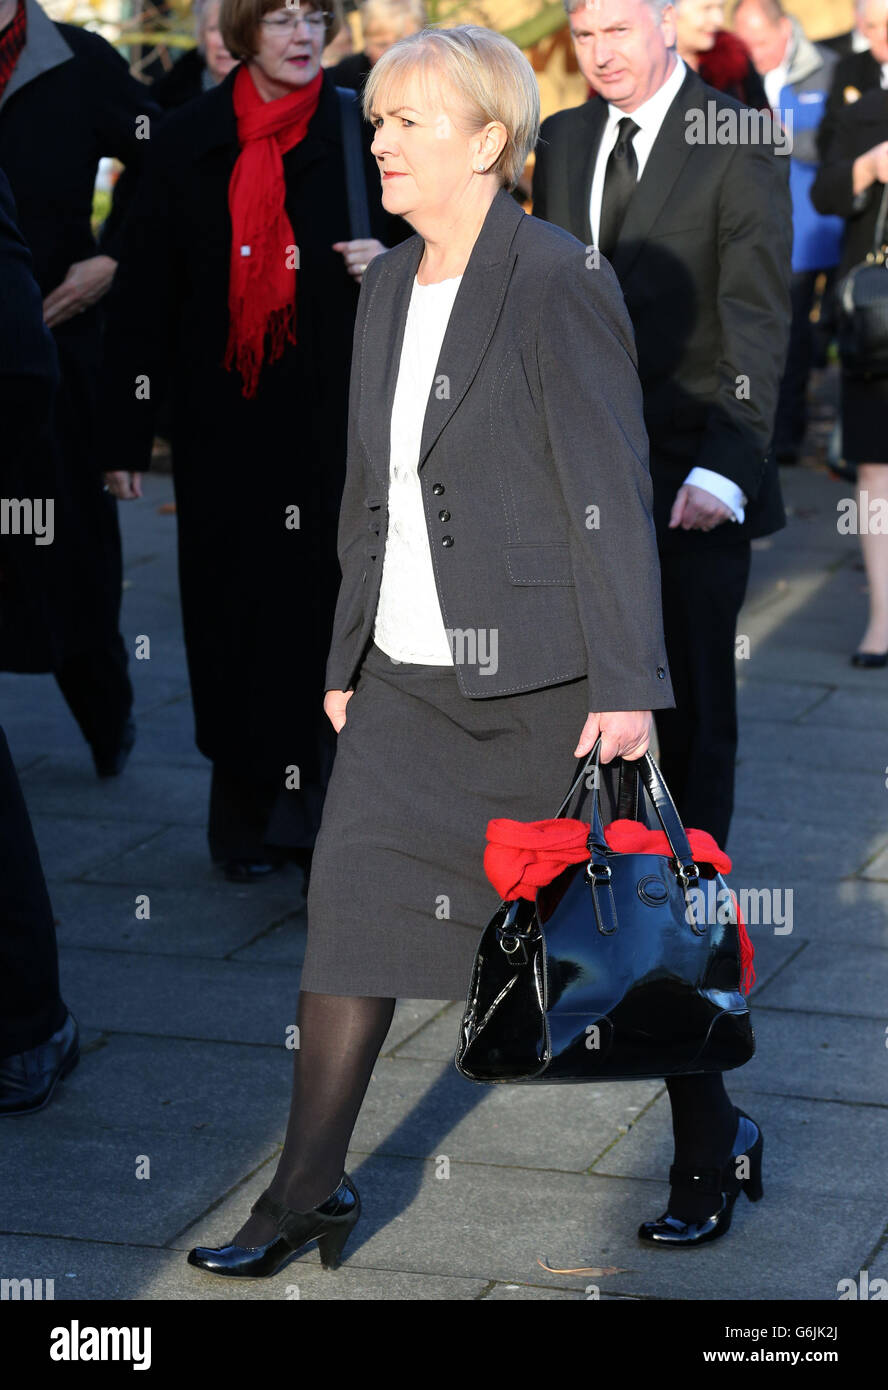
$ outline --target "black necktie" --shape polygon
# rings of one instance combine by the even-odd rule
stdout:
[[[638,165],[632,142],[640,128],[629,116],[619,120],[617,140],[609,156],[606,167],[602,201],[598,247],[602,254],[610,260],[617,243],[628,205],[637,183]]]

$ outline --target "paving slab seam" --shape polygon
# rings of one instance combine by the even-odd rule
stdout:
[[[760,992],[766,990],[781,974],[811,943],[809,940],[799,940],[798,945],[787,959],[781,963],[763,984],[754,986],[750,992],[748,999],[751,1007],[753,1000],[758,1000]]]
[[[252,937],[218,959],[236,964],[249,962],[238,962],[235,958],[236,952],[248,949],[260,941],[270,933],[285,924],[305,915],[306,904],[303,900],[301,906],[292,909],[274,920],[267,926],[261,929]],[[204,957],[196,957],[189,954],[187,959],[207,959]]]
[[[888,1222],[886,1225],[881,1236],[875,1245],[862,1262],[858,1273],[864,1269],[871,1269],[875,1260],[888,1245]]]
[[[647,1103],[640,1108],[638,1113],[631,1122],[622,1132],[618,1132],[611,1141],[592,1161],[587,1167],[580,1171],[585,1175],[590,1176],[594,1175],[595,1166],[615,1147],[656,1103],[668,1092],[663,1085]]]
[[[878,1024],[880,1020],[873,1015],[859,1015],[854,1013],[822,1009],[807,1009],[799,1005],[795,1005],[791,1007],[785,1006],[762,1004],[756,1002],[755,1007],[758,1011],[779,1014],[796,1014],[806,1017],[821,1017],[825,1019],[835,1019],[852,1020]],[[768,981],[762,988],[766,990],[772,981]]]
[[[135,842],[119,853],[112,856],[97,860],[79,874],[75,876],[56,881],[92,885],[90,880],[85,876],[101,868],[104,863],[113,864],[117,861],[150,844],[167,832],[169,827],[161,824],[160,828],[148,835],[146,839]],[[47,815],[45,819],[71,820],[69,816],[58,816],[52,817]],[[132,887],[132,884],[122,884],[118,886]],[[100,816],[88,818],[100,821]]]
[[[389,1050],[380,1053],[380,1057],[386,1060],[396,1060],[401,1062],[423,1060],[414,1058],[406,1058],[397,1056],[399,1049],[405,1046],[423,1032],[429,1025],[438,1021],[460,1001],[448,1001],[432,1016],[424,1022],[417,1026],[417,1028]]]
[[[139,950],[129,947],[97,946],[61,943],[60,951],[83,954],[99,954],[116,958],[122,956],[131,956],[141,958],[154,955],[168,959],[173,957],[187,962],[222,964],[239,967],[274,967],[275,971],[281,970],[300,973],[303,965],[283,961],[263,962],[233,960],[228,956],[206,956],[198,953],[183,955],[173,952]]]
[[[172,1243],[180,1238],[200,1221],[202,1221],[231,1197],[235,1195],[270,1163],[277,1158],[283,1146],[278,1144],[276,1151],[259,1163],[234,1184],[225,1189],[220,1196],[190,1219],[186,1224],[170,1235],[160,1248],[165,1249],[172,1248]]]

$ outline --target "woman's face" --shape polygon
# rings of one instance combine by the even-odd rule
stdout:
[[[505,141],[505,127],[499,126],[503,139],[492,151],[478,152],[479,131],[471,135],[456,126],[446,112],[452,111],[459,120],[457,98],[444,91],[426,92],[415,78],[409,77],[396,92],[378,91],[370,116],[375,133],[371,149],[380,171],[383,207],[390,213],[404,216],[413,223],[413,217],[452,215],[477,175],[474,167],[482,164],[489,168]]]
[[[259,24],[257,32],[258,52],[250,61],[265,79],[270,88],[295,90],[310,83],[319,72],[325,41],[325,29],[320,6],[310,3],[299,8],[284,6],[265,15]]]
[[[679,52],[700,53],[709,51],[715,45],[717,31],[723,27],[724,11],[722,0],[682,0],[676,12],[677,44]]]
[[[200,45],[204,55],[207,67],[216,81],[220,82],[236,64],[236,59],[231,55],[223,42],[219,28],[219,20],[220,0],[209,0],[202,13]]]

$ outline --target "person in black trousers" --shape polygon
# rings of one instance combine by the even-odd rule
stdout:
[[[35,0],[0,0],[0,160],[16,200],[20,230],[34,257],[34,273],[44,299],[44,316],[55,337],[61,373],[54,413],[52,441],[55,475],[55,539],[28,574],[20,574],[0,643],[0,669],[19,672],[52,672],[88,744],[100,777],[120,772],[135,736],[127,655],[119,627],[122,569],[116,502],[104,487],[94,448],[101,426],[96,405],[101,346],[101,303],[114,275],[117,240],[126,199],[122,196],[151,143],[152,125],[162,114],[105,39],[75,26],[53,23]],[[98,247],[89,222],[99,158],[114,155],[128,166],[112,213]]]
[[[0,1117],[39,1110],[48,1101],[59,1078],[72,1069],[79,1056],[78,1028],[60,996],[54,922],[37,848],[4,731],[0,727]],[[40,473],[41,447],[58,380],[58,360],[51,333],[44,327],[40,292],[33,275],[31,257],[14,221],[14,207],[8,181],[0,170],[0,412],[4,433],[0,495],[22,497],[27,493],[23,483],[45,481]],[[32,537],[0,537],[0,629],[4,618],[3,594],[12,551],[32,545]]]
[[[706,84],[675,55],[675,22],[667,5],[657,18],[645,0],[602,0],[602,6],[572,8],[570,22],[580,67],[600,95],[543,121],[533,177],[533,214],[563,227],[614,266],[635,330],[650,445],[666,636],[676,707],[656,712],[661,767],[686,825],[708,831],[724,847],[732,817],[737,737],[735,647],[737,618],[747,589],[751,541],[785,524],[779,482],[770,444],[790,325],[790,255],[792,235],[788,158],[777,158],[773,143],[739,138],[745,123],[763,118]],[[739,139],[719,144],[704,118],[717,110],[721,128],[733,121]],[[629,28],[611,33],[617,10]]]

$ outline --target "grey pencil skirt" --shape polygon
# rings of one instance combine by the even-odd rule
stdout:
[[[495,816],[532,821],[554,816],[580,763],[572,755],[588,713],[587,678],[510,696],[471,700],[459,691],[454,668],[394,662],[374,644],[364,657],[341,731],[313,858],[307,905],[308,936],[300,987],[318,993],[458,1000],[466,996],[479,937],[500,902],[482,867],[487,821]],[[613,813],[612,779],[609,768],[602,778],[602,813],[607,821]],[[571,812],[589,818],[587,802]]]

